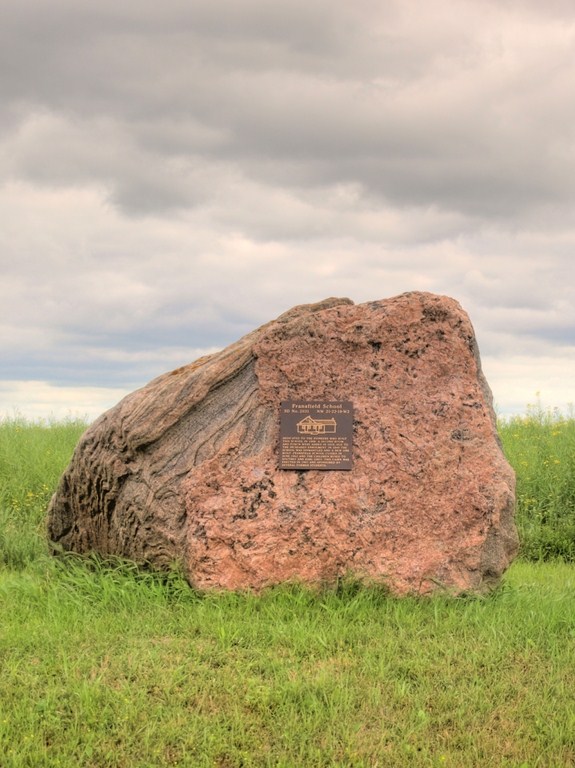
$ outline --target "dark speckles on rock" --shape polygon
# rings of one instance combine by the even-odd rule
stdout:
[[[451,432],[451,439],[458,442],[465,442],[473,439],[473,434],[469,428],[463,427],[459,427]]]

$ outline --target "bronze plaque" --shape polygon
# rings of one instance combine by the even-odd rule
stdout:
[[[353,407],[350,401],[307,401],[301,402],[285,401],[281,403],[280,426],[279,468],[305,470],[313,469],[328,470],[352,470],[353,416]]]

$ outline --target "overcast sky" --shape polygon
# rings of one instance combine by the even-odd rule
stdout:
[[[336,295],[362,302],[418,289],[451,295],[467,310],[476,330],[484,367],[499,413],[522,413],[540,391],[544,405],[564,408],[575,399],[575,11],[572,0],[308,0],[97,0],[3,0],[0,18],[0,416],[55,417],[78,415],[92,418],[155,376],[228,344],[292,306]]]

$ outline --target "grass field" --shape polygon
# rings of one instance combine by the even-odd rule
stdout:
[[[575,563],[575,419],[574,415],[566,416],[551,410],[544,410],[538,405],[530,407],[527,417],[519,417],[500,423],[500,432],[506,454],[516,473],[517,479],[517,520],[522,546],[522,557],[535,560],[559,557]]]
[[[536,411],[501,425],[502,442],[518,476],[518,521],[523,543],[522,556],[509,570],[500,589],[485,599],[392,599],[381,590],[344,583],[338,591],[315,593],[296,586],[272,589],[260,596],[224,594],[198,596],[175,573],[164,577],[138,572],[127,564],[55,560],[46,554],[44,523],[46,504],[84,425],[72,422],[33,426],[17,419],[0,424],[0,768],[175,766],[343,766],[550,766],[575,766],[575,569],[573,553],[575,424],[573,419]]]

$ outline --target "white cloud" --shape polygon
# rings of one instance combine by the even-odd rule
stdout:
[[[540,405],[545,409],[558,409],[565,415],[572,412],[575,401],[575,395],[572,383],[575,379],[575,361],[574,357],[548,356],[542,355],[538,357],[511,355],[509,357],[496,359],[485,357],[482,362],[483,369],[494,395],[494,402],[497,413],[503,417],[518,414],[526,413],[530,406]]]
[[[129,394],[129,390],[120,388],[96,387],[58,387],[44,381],[27,380],[23,381],[0,382],[0,419],[12,419],[22,417],[29,420],[50,420],[79,419],[91,421],[120,401],[125,395]]]

